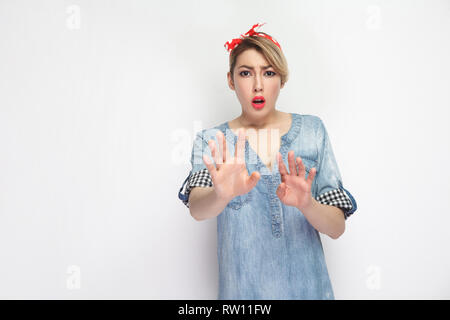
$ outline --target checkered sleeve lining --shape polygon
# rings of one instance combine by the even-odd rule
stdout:
[[[186,185],[185,198],[186,199],[182,200],[185,205],[189,208],[189,204],[188,201],[189,195],[192,189],[197,186],[200,187],[212,187],[213,185],[211,177],[207,168],[205,168],[199,171],[198,171],[193,174],[191,174]]]
[[[338,189],[334,189],[324,193],[316,197],[316,200],[321,203],[326,205],[330,205],[338,207],[343,210],[345,219],[347,219],[353,212],[353,205],[351,200],[348,196],[345,191],[339,188]]]

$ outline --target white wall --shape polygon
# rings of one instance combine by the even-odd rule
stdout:
[[[332,1],[139,1],[11,1],[0,1],[0,298],[80,299],[114,298],[163,299],[215,299],[217,291],[216,220],[196,222],[176,196],[189,170],[193,133],[239,116],[241,105],[226,83],[228,56],[223,43],[246,32],[255,22],[268,22],[260,29],[272,35],[282,44],[292,76],[277,100],[281,111],[320,115],[327,127],[345,185],[358,201],[358,210],[347,222],[345,234],[337,240],[322,236],[329,271],[337,299],[450,298],[450,218],[449,120],[450,97],[450,1]]]

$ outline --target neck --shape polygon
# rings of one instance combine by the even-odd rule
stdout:
[[[276,123],[280,118],[281,114],[279,111],[275,110],[273,112],[262,118],[251,118],[247,117],[243,112],[240,117],[237,118],[238,122],[242,127],[247,128],[262,129],[267,128]]]

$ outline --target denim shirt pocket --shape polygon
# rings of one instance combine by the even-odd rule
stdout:
[[[237,196],[230,201],[227,205],[227,208],[229,208],[233,210],[240,210],[242,207],[247,205],[252,201],[253,197],[253,190],[252,190],[246,194],[238,196]]]
[[[311,169],[312,168],[316,168],[316,172],[317,170],[317,159],[313,159],[309,157],[304,157],[300,156],[305,167],[306,174],[305,179],[308,176]]]

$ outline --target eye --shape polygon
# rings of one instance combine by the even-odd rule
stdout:
[[[270,73],[269,76],[271,76],[271,77],[275,75],[276,75],[276,73],[272,71],[268,71],[265,73]],[[247,75],[242,73],[247,73],[250,71],[244,71],[240,72],[241,77],[242,76],[244,76]]]

